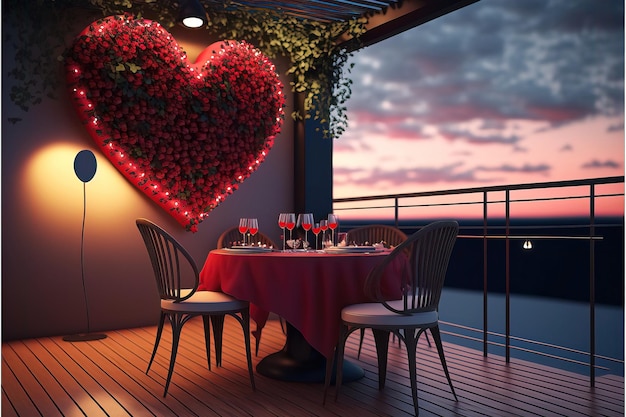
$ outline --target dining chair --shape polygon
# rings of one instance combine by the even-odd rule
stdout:
[[[346,235],[346,241],[348,245],[354,242],[358,245],[362,245],[367,243],[372,244],[384,242],[387,246],[396,247],[407,239],[407,235],[398,228],[393,226],[378,224],[371,224],[362,226],[349,230]]]
[[[423,227],[398,246],[375,267],[370,272],[364,284],[364,293],[377,302],[356,304],[347,306],[342,309],[340,334],[335,354],[336,360],[335,399],[337,399],[341,388],[343,360],[346,340],[353,331],[363,328],[371,328],[374,334],[378,360],[379,390],[385,387],[389,334],[393,333],[405,344],[407,351],[410,381],[415,414],[419,414],[416,374],[416,351],[419,337],[429,328],[432,334],[445,375],[455,400],[457,400],[445,359],[438,323],[438,306],[450,257],[458,234],[458,221],[437,221]],[[385,301],[382,295],[380,282],[384,274],[385,268],[398,256],[408,255],[407,269],[403,275],[402,298],[394,301]],[[324,404],[330,383],[334,360],[330,359],[327,363],[324,392]]]
[[[237,226],[235,226],[224,231],[218,238],[217,245],[217,249],[221,249],[231,247],[233,243],[241,240],[242,236]],[[260,243],[269,247],[278,248],[271,238],[259,231],[254,237],[256,243]],[[281,328],[284,334],[286,334],[286,325],[283,318],[279,317]],[[260,339],[257,337],[255,345],[255,355],[258,355]]]
[[[242,236],[239,231],[237,226],[225,230],[218,238],[217,245],[217,249],[227,248],[233,246],[233,242],[239,242],[242,240]],[[259,231],[252,238],[254,242],[262,244],[276,248],[278,248],[272,240],[271,238]]]
[[[398,228],[390,225],[374,224],[362,226],[349,230],[346,235],[346,240],[347,244],[357,243],[357,245],[381,243],[381,242],[385,244],[385,246],[394,248],[399,245],[407,239],[407,235]],[[359,346],[357,354],[357,359],[360,359],[365,333],[365,328],[360,329],[360,335]],[[430,346],[430,342],[427,336],[427,341]]]
[[[148,373],[155,357],[158,348],[166,317],[172,326],[172,344],[170,362],[163,397],[167,394],[174,368],[182,328],[189,319],[201,315],[203,319],[207,360],[209,371],[211,367],[210,330],[209,320],[213,328],[215,349],[216,366],[222,366],[222,338],[225,315],[233,316],[242,325],[249,375],[252,389],[255,390],[250,347],[250,326],[249,303],[232,297],[224,293],[215,291],[197,291],[199,280],[199,270],[193,258],[179,242],[161,227],[146,219],[137,219],[136,224],[144,241],[153,269],[160,298],[161,313],[153,351],[146,372]],[[183,287],[190,283],[191,287]]]

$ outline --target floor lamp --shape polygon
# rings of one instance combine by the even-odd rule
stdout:
[[[99,340],[108,337],[104,334],[94,333],[90,333],[90,329],[89,310],[87,296],[85,285],[84,260],[84,238],[86,211],[86,183],[90,181],[95,175],[97,167],[97,162],[94,154],[89,150],[81,150],[76,156],[74,162],[74,170],[76,175],[83,183],[83,214],[81,234],[81,272],[83,291],[85,302],[87,318],[87,332],[63,337],[64,341],[74,342]]]

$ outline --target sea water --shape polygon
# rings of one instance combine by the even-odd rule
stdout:
[[[516,337],[564,347],[577,351],[590,353],[590,303],[544,297],[513,294],[510,297],[510,334]],[[441,331],[458,333],[480,339],[480,341],[474,341],[447,334],[441,335],[445,341],[477,349],[482,351],[483,307],[483,292],[479,291],[450,288],[444,288],[439,305],[440,320],[477,329],[482,332],[473,332],[441,324]],[[617,362],[596,358],[596,365],[607,369],[596,368],[596,375],[611,374],[624,376],[624,310],[622,306],[595,304],[595,345],[596,354],[622,361]],[[504,294],[493,293],[487,295],[487,329],[491,332],[505,334],[506,324],[506,299]],[[588,375],[590,370],[588,366],[511,349],[511,357],[522,359]],[[512,340],[511,345],[571,359],[588,364],[590,356],[582,354],[516,340]],[[489,345],[488,354],[505,355],[504,347]],[[501,344],[505,344],[504,337],[489,335],[488,340]]]

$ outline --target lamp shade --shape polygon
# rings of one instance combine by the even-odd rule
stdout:
[[[81,181],[85,183],[90,181],[95,175],[97,167],[97,162],[95,156],[93,152],[89,150],[81,150],[76,156],[74,160],[74,170],[76,175]]]
[[[198,28],[206,25],[208,22],[205,9],[199,1],[200,0],[182,0],[180,4],[179,15],[178,20],[185,26],[191,28]]]

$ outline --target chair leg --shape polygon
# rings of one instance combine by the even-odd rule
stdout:
[[[357,355],[357,359],[360,359],[360,356],[362,348],[363,342],[365,335],[365,328],[361,328],[363,329],[360,329],[360,339],[358,351]]]
[[[222,354],[222,347],[223,331],[225,315],[212,315],[210,317],[213,329],[214,337],[216,364],[217,368],[221,366]]]
[[[211,355],[210,340],[211,332],[209,322],[210,324],[210,316],[204,315],[202,316],[203,320],[205,337],[205,343],[206,353],[208,365],[208,369],[211,370]]]
[[[250,380],[253,391],[256,391],[256,389],[253,372],[252,363],[251,351],[250,344],[250,318],[249,309],[241,310],[241,322],[244,335],[244,340],[246,351],[247,362]]]
[[[437,347],[438,352],[443,369],[454,397],[457,402],[458,400],[455,391],[453,387],[450,375],[447,366],[444,354],[440,333],[438,325],[437,326],[430,328],[434,340]]]
[[[260,331],[257,324],[256,330],[253,333],[255,337],[255,356],[258,357],[259,345],[260,347],[261,329]],[[281,318],[281,329],[283,325],[282,321],[283,319]]]
[[[167,377],[164,389],[163,397],[166,397],[173,372],[180,338],[181,331],[184,324],[187,318],[185,316],[178,314],[170,314],[169,317],[172,329],[172,345],[170,363]]]
[[[415,334],[415,329],[404,329],[404,337],[408,360],[411,389],[414,406],[415,416],[419,415],[417,382],[416,361],[416,349],[420,333]]]
[[[161,311],[159,323],[157,332],[154,347],[146,372],[147,375],[149,371],[152,364],[159,345],[162,334],[165,319],[166,315],[163,311]]]
[[[343,372],[343,363],[344,357],[345,343],[349,333],[347,325],[342,323],[340,330],[340,335],[337,346],[336,351],[336,364],[335,393],[335,401],[337,401],[339,395],[340,389],[342,382]]]
[[[334,363],[339,349],[337,344],[334,354],[331,357],[326,359],[326,365],[325,376],[323,396],[323,406],[326,402],[327,395],[332,377],[332,372]]]
[[[379,390],[384,389],[386,378],[387,364],[388,352],[389,340],[389,336],[390,332],[388,330],[372,329],[374,336],[376,349],[377,353],[378,363],[379,385]]]
[[[392,342],[396,342],[395,341],[397,337],[395,333],[392,333]],[[398,348],[401,348],[402,341],[398,336]]]

